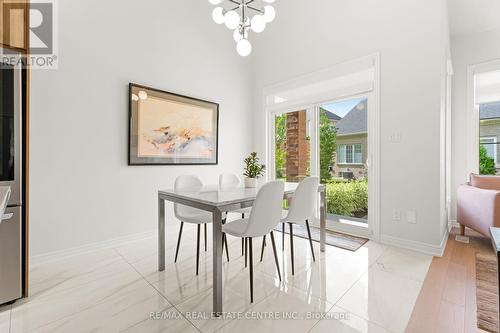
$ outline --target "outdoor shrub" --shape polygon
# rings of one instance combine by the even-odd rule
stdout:
[[[343,182],[337,183],[331,182],[327,184],[327,211],[332,214],[348,216],[352,216],[356,213],[361,212],[366,212],[368,209],[368,183],[365,179],[360,181]]]
[[[487,151],[484,145],[480,145],[480,153],[479,151],[480,159],[480,174],[483,175],[495,175],[496,173],[496,168],[494,159],[489,156],[488,157]]]
[[[357,212],[367,211],[368,207],[368,182],[366,181],[357,181],[350,183],[353,189],[354,194],[355,210]]]

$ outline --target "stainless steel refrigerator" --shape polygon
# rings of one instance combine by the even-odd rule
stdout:
[[[0,182],[0,186],[10,186],[11,194],[4,216],[0,225],[0,304],[8,303],[20,298],[22,294],[22,259],[23,251],[22,222],[23,189],[22,138],[23,90],[22,86],[23,74],[20,55],[0,48]]]

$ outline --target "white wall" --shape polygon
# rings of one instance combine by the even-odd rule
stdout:
[[[467,182],[468,178],[467,146],[468,148],[467,135],[469,126],[468,122],[467,97],[467,72],[468,66],[493,60],[500,59],[500,29],[486,32],[452,38],[452,54],[454,73],[453,80],[452,103],[452,219],[456,221],[456,190],[459,185]]]
[[[59,1],[59,69],[53,71],[33,70],[31,86],[31,223],[31,255],[37,255],[151,230],[156,228],[157,189],[173,186],[174,179],[178,174],[197,173],[207,182],[214,182],[219,172],[225,170],[241,173],[242,159],[252,148],[250,60],[241,58],[236,54],[231,34],[223,27],[215,25],[211,19],[211,6],[207,1],[191,0],[174,1],[166,0],[131,1],[113,0]],[[219,166],[187,166],[127,167],[128,109],[128,82],[133,82],[213,101],[220,103]]]
[[[262,90],[267,86],[376,52],[381,52],[381,230],[382,239],[413,241],[423,248],[436,248],[443,240],[443,165],[441,157],[443,99],[445,95],[443,85],[446,75],[446,65],[448,38],[444,1],[378,0],[316,0],[313,5],[308,1],[291,0],[276,2],[278,17],[263,34],[256,37],[254,77],[255,93],[255,144],[261,154],[265,153],[265,118],[263,110]],[[392,209],[417,211],[418,224],[392,221]],[[402,143],[389,143],[389,136],[396,132],[402,133]]]

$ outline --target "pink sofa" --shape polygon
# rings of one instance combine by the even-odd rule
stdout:
[[[460,224],[461,234],[464,235],[466,226],[490,238],[489,228],[492,226],[500,227],[500,176],[486,176],[471,174],[469,184],[459,186],[457,194],[457,220]]]

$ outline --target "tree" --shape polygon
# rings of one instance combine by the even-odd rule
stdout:
[[[285,168],[286,158],[286,121],[287,115],[283,114],[276,117],[276,121],[275,125],[276,129],[276,154],[275,158],[276,172],[276,178],[283,178],[286,176],[283,172]]]
[[[489,156],[488,157],[487,151],[484,145],[480,145],[480,150],[479,154],[480,160],[480,174],[483,175],[495,175],[496,173],[496,168],[494,159]]]
[[[320,177],[322,181],[327,181],[331,179],[330,168],[334,161],[334,155],[336,151],[336,137],[337,131],[335,127],[330,120],[327,115],[327,111],[322,108],[320,110]]]

